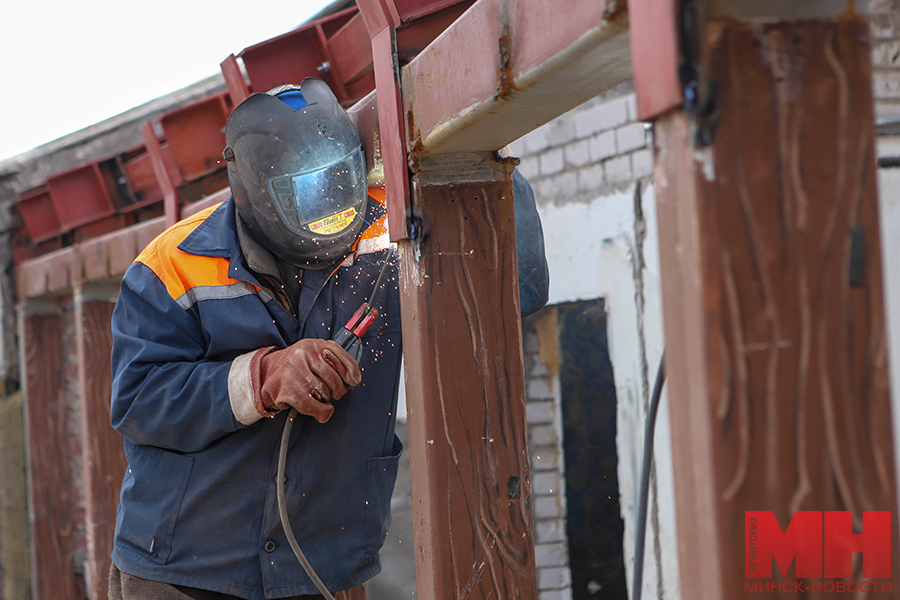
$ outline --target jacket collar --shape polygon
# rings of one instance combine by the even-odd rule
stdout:
[[[202,222],[179,244],[178,249],[194,255],[225,258],[229,259],[229,278],[246,281],[258,286],[259,282],[247,268],[238,241],[236,229],[236,212],[233,195],[217,208]]]
[[[229,197],[229,199],[221,204],[178,245],[178,249],[193,255],[229,258],[238,246],[235,228],[235,208],[233,197]]]

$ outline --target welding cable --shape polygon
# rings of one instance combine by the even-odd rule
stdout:
[[[333,596],[325,586],[300,548],[292,529],[286,506],[286,498],[284,489],[287,452],[290,434],[294,421],[298,416],[297,409],[291,408],[283,429],[279,452],[276,482],[276,489],[279,514],[282,526],[289,543],[295,555],[303,568],[321,594],[328,600],[335,600]],[[375,294],[379,288],[387,266],[390,248],[385,251],[382,261],[382,267],[368,300],[351,319],[353,326],[347,330],[353,335],[348,337],[347,342],[354,339],[358,340],[373,323],[378,314],[376,309],[371,308]],[[365,315],[359,314],[365,310]],[[340,344],[347,350],[344,344]],[[329,277],[335,273],[337,268]]]
[[[298,415],[296,409],[291,408],[283,430],[280,447],[277,472],[277,499],[281,523],[289,543],[297,558],[304,570],[313,582],[321,594],[328,600],[335,599],[318,576],[300,548],[294,536],[287,512],[284,486],[285,480],[286,461],[288,444],[291,430],[295,419]]]
[[[665,379],[664,353],[661,357],[651,398],[646,419],[642,466],[639,496],[636,521],[635,560],[633,573],[632,600],[641,600],[642,591],[643,569],[650,475],[652,460],[655,425],[662,390]]]

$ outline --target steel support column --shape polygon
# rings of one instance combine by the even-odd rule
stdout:
[[[490,154],[441,157],[421,162],[413,180],[411,239],[400,242],[401,263],[402,321],[406,362],[409,436],[418,596],[425,599],[485,598],[534,600],[536,587],[527,440],[511,170],[510,163],[495,162]]]
[[[860,15],[846,14],[841,18],[760,24],[719,17],[700,20],[692,34],[697,45],[697,101],[689,112],[679,109],[659,117],[654,128],[662,285],[682,592],[683,598],[717,600],[744,596],[748,576],[745,570],[745,511],[772,511],[784,530],[797,511],[853,511],[854,530],[861,531],[863,511],[895,511],[896,499],[888,382],[875,162],[868,24]],[[893,519],[892,554],[898,556],[897,518]],[[853,580],[865,578],[857,560]],[[870,593],[866,598],[889,598],[889,593]],[[775,590],[752,597],[781,597]],[[794,581],[794,565],[782,576]],[[892,575],[896,579],[900,565],[895,557]]]

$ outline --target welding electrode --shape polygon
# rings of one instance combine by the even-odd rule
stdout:
[[[300,548],[293,533],[287,512],[284,488],[288,442],[293,423],[298,414],[295,408],[291,408],[282,433],[279,455],[276,483],[279,514],[282,525],[289,543],[301,565],[322,595],[328,600],[335,599],[318,576]],[[374,322],[378,315],[378,311],[370,305],[379,287],[387,265],[388,248],[383,259],[381,270],[368,300],[361,305],[349,320],[346,325],[336,332],[332,339],[348,352],[358,363],[362,355],[362,347],[361,338]]]

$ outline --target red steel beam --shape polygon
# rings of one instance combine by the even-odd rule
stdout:
[[[224,77],[230,98],[233,106],[237,106],[250,95],[250,90],[249,86],[245,80],[234,54],[230,54],[220,65],[221,70]]]
[[[555,0],[479,0],[439,37],[402,70],[404,109],[410,123],[408,135],[410,154],[441,154],[498,150],[519,137],[630,77],[631,67],[627,18],[623,3],[613,0],[569,0],[563,10]]]
[[[680,3],[673,0],[628,0],[631,49],[639,120],[647,121],[681,105],[683,101],[682,88],[678,75],[678,63],[680,52],[677,36],[677,9]]]
[[[166,227],[173,225],[178,221],[178,200],[175,185],[170,176],[166,166],[159,140],[154,130],[152,122],[148,121],[141,126],[140,130],[146,150],[150,158],[154,173],[163,195]]]
[[[361,15],[371,38],[375,80],[379,98],[378,107],[379,131],[384,133],[381,137],[381,149],[384,160],[384,176],[390,237],[393,241],[408,238],[407,221],[409,213],[409,177],[406,156],[406,138],[398,66],[396,60],[396,29],[401,23],[400,15],[393,0],[357,0]]]

